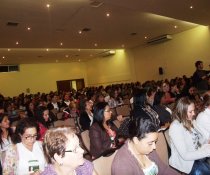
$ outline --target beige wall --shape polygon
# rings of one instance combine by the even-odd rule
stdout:
[[[184,75],[191,76],[195,70],[194,63],[197,59],[203,60],[205,69],[209,69],[208,65],[210,64],[210,36],[208,27],[201,26],[190,30],[174,35],[172,40],[164,43],[153,45],[146,45],[137,47],[132,50],[133,51],[136,75],[138,81],[152,80],[152,79],[156,80],[168,78],[173,78],[176,76],[180,76]],[[164,71],[163,75],[158,75],[158,67],[163,67]]]
[[[110,84],[124,82],[128,82],[135,81],[135,72],[133,69],[133,58],[132,54],[128,49],[127,51],[121,50],[117,50],[115,55],[106,57],[101,57],[93,59],[87,62],[87,69],[88,85],[91,86],[105,85]]]
[[[31,93],[44,92],[50,92],[51,90],[56,91],[57,89],[56,81],[58,80],[62,80],[77,79],[84,78],[86,83],[86,68],[85,63],[68,63],[64,64],[60,63],[52,64],[26,64],[20,65],[20,71],[18,72],[1,73],[0,76],[0,80],[1,84],[0,91],[4,96],[15,96],[23,92],[26,92],[26,89],[29,88]]]
[[[64,80],[84,78],[86,86],[93,86],[104,85],[123,82],[141,81],[152,80],[152,79],[157,80],[167,78],[171,78],[184,75],[191,76],[195,69],[194,64],[195,60],[199,59],[204,62],[205,69],[209,69],[208,65],[210,64],[210,38],[209,29],[206,27],[198,27],[194,29],[174,35],[172,40],[161,44],[140,46],[133,49],[122,51],[124,50],[118,50],[114,56],[96,58],[84,63],[67,63],[63,64],[59,63],[55,64],[36,64],[20,65],[20,72],[2,73],[0,75],[0,83],[1,81],[0,93],[6,96],[14,96],[26,91],[26,89],[30,87],[31,93],[53,91],[57,89],[56,84],[56,80]],[[163,67],[164,71],[164,75],[158,75],[158,67]]]

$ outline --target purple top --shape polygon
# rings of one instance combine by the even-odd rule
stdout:
[[[76,169],[76,175],[92,175],[93,171],[93,165],[90,161],[86,160],[85,160],[84,164],[80,166]],[[48,164],[47,167],[45,167],[44,171],[40,174],[42,175],[57,175],[57,174],[54,169],[52,165],[53,164]]]

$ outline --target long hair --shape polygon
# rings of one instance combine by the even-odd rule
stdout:
[[[97,103],[94,107],[94,111],[93,115],[94,119],[94,122],[98,123],[99,126],[103,129],[104,129],[103,125],[104,119],[104,112],[107,105],[108,107],[108,103],[106,102],[101,102]]]
[[[48,110],[48,108],[43,106],[39,106],[41,107],[38,107],[35,113],[35,115],[37,122],[39,122],[45,126],[47,129],[48,127],[48,123],[45,121],[43,116],[44,112],[44,111]]]
[[[191,131],[191,128],[193,128],[193,124],[192,123],[188,118],[188,113],[187,115],[188,107],[192,104],[194,104],[193,100],[192,102],[188,97],[183,97],[181,98],[177,101],[173,114],[172,112],[172,114],[173,120],[177,120],[181,123],[182,123],[185,128],[189,131]]]
[[[2,137],[3,133],[3,131],[0,126],[0,144],[1,148],[3,148],[3,144],[4,144]],[[13,133],[11,128],[10,127],[6,130],[8,130],[8,134],[7,139],[10,139],[12,137]],[[2,123],[2,122],[5,117],[8,117],[8,115],[4,113],[1,113],[0,116],[0,123]]]

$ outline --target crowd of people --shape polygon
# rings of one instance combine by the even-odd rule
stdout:
[[[0,153],[2,173],[5,175],[15,174],[22,175],[46,175],[50,174],[55,175],[62,175],[66,174],[79,175],[98,175],[95,170],[91,161],[100,157],[110,150],[118,150],[113,161],[111,170],[113,175],[133,175],[137,174],[141,175],[173,175],[181,173],[192,175],[210,175],[210,169],[210,96],[208,75],[208,71],[203,71],[202,62],[195,62],[196,70],[192,77],[188,78],[185,76],[176,78],[169,80],[139,82],[96,87],[88,87],[77,91],[73,90],[69,92],[57,92],[30,94],[24,94],[11,98],[0,95]],[[169,159],[170,166],[163,163],[156,152],[156,143],[158,139],[158,131],[169,129],[170,144],[169,142],[171,155]],[[89,130],[91,160],[87,160],[82,157],[84,152],[81,147],[78,135],[84,130]],[[57,128],[53,125],[56,120],[65,120],[69,118],[74,118],[76,126],[79,130],[67,127]],[[112,110],[121,105],[129,105],[131,110],[130,115],[125,117],[119,114],[114,114]],[[62,113],[62,117],[58,119],[56,113]],[[115,126],[114,119],[119,122],[120,126]]]

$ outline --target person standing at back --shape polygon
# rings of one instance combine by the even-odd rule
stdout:
[[[208,80],[210,75],[210,71],[204,70],[203,69],[203,62],[201,61],[196,61],[195,64],[196,70],[193,75],[193,83],[198,90],[202,92],[205,91],[207,91],[209,89]]]

